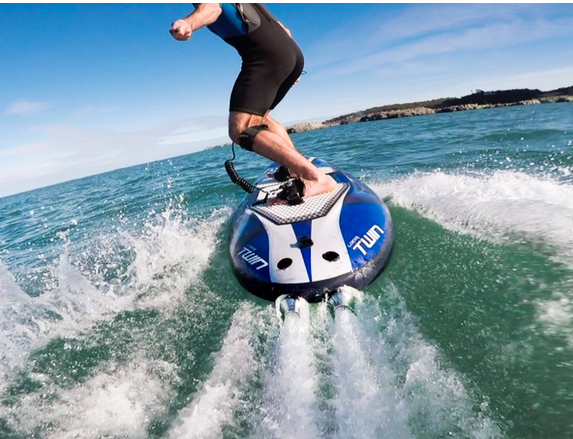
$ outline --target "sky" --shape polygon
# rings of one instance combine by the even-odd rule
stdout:
[[[0,197],[112,170],[200,151],[207,147],[226,143],[229,94],[240,67],[240,59],[235,50],[206,29],[198,30],[187,43],[173,40],[168,31],[172,22],[193,10],[189,3],[155,4],[27,4],[0,3]],[[531,87],[545,91],[573,85],[573,4],[561,3],[548,4],[356,3],[269,3],[269,10],[290,29],[305,56],[305,74],[272,114],[286,126],[303,121],[319,121],[381,105],[463,96],[477,89],[488,91]]]

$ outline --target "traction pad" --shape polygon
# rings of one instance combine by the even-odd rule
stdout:
[[[338,183],[336,188],[332,191],[327,193],[314,196],[304,200],[304,203],[294,205],[283,202],[279,202],[271,205],[265,204],[252,205],[251,210],[263,216],[276,224],[280,225],[309,220],[325,216],[342,196],[344,196],[350,187],[349,183]],[[258,186],[260,190],[263,188],[268,191],[281,187],[281,183],[268,184],[270,185]]]

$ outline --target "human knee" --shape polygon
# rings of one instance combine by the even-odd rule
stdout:
[[[264,124],[260,124],[262,125],[250,126],[244,130],[233,139],[238,144],[244,149],[249,151],[253,151],[253,147],[254,141],[257,135],[262,131],[268,131],[269,129],[268,125]]]

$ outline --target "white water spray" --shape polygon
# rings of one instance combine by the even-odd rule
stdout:
[[[271,437],[289,439],[309,439],[319,437],[319,431],[316,424],[316,420],[319,416],[319,411],[317,407],[316,395],[318,376],[315,365],[310,337],[309,324],[309,310],[307,302],[300,299],[299,313],[290,312],[286,314],[279,338],[277,342],[275,358],[276,362],[273,372],[268,373],[265,381],[266,389],[262,410],[264,415],[260,433],[265,437]]]
[[[385,356],[371,357],[367,343],[367,338],[358,319],[349,308],[340,307],[335,310],[335,330],[333,334],[335,351],[334,358],[334,377],[337,393],[334,404],[338,426],[336,437],[341,439],[352,438],[409,438],[413,437],[408,428],[407,418],[408,414],[406,403],[400,399],[399,392],[395,385],[396,378],[389,364],[389,359]]]
[[[234,424],[234,413],[243,402],[245,398],[244,391],[248,381],[258,368],[254,344],[251,340],[257,329],[257,322],[261,321],[262,316],[254,310],[251,305],[243,303],[239,309],[235,312],[231,326],[223,342],[223,346],[217,355],[214,367],[208,378],[193,399],[190,405],[181,410],[170,431],[169,439],[215,439],[223,437],[223,430],[225,426]]]

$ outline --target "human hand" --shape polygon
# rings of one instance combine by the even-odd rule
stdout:
[[[192,35],[192,30],[191,26],[189,22],[183,19],[179,19],[173,23],[171,27],[170,32],[174,39],[181,41],[186,41],[190,39]]]

